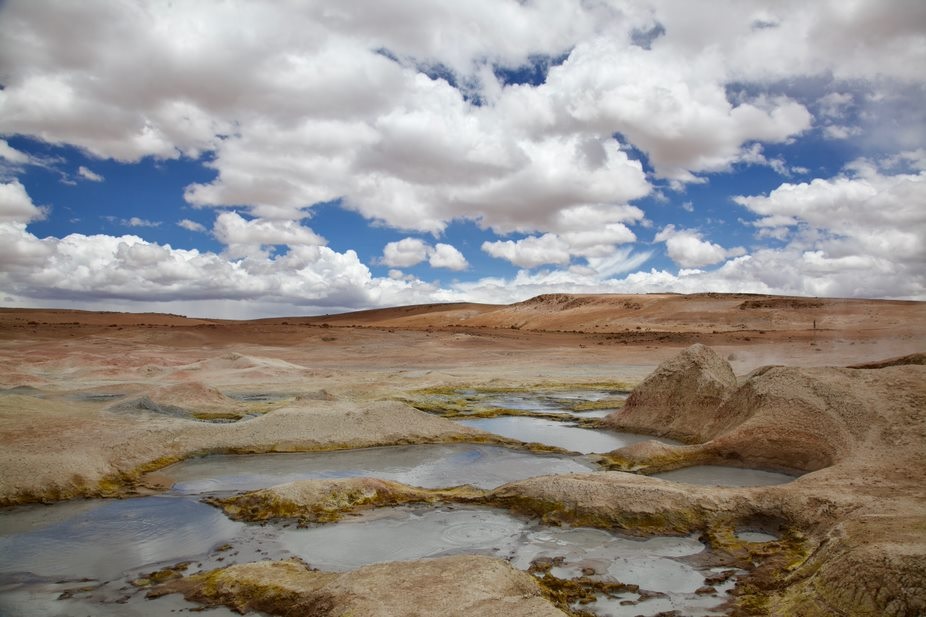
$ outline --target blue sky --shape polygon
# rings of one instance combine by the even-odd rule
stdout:
[[[926,5],[913,1],[807,2],[591,2],[405,1],[280,4],[236,2],[64,2],[12,0],[0,9],[0,305],[161,311],[227,317],[303,314],[426,302],[514,302],[541,293],[751,292],[843,297],[926,298],[926,111]]]

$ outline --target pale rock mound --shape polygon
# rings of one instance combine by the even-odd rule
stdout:
[[[287,616],[315,615],[365,617],[447,617],[463,615],[474,617],[563,617],[563,613],[543,598],[541,591],[531,575],[517,570],[503,561],[482,556],[456,556],[436,559],[370,565],[346,573],[335,573],[312,570],[299,562],[289,561],[242,564],[165,583],[155,594],[182,592],[187,599],[211,605],[226,605],[243,614],[253,610]]]
[[[697,343],[662,364],[633,391],[622,410],[609,415],[605,423],[617,429],[639,432],[650,432],[655,428],[658,435],[686,441],[704,442],[743,419],[736,412],[719,415],[713,412],[737,389],[737,380],[729,364],[708,347]]]
[[[632,426],[643,432],[668,432],[703,441],[694,445],[676,446],[647,442],[609,453],[603,460],[614,468],[652,472],[702,463],[723,464],[810,472],[790,484],[738,491],[689,487],[683,493],[641,480],[569,477],[552,481],[542,478],[498,488],[497,501],[529,506],[556,520],[602,521],[620,526],[669,529],[701,526],[717,512],[732,517],[759,515],[781,519],[805,535],[806,550],[777,574],[764,578],[755,599],[766,602],[769,615],[886,615],[903,616],[922,615],[926,609],[926,493],[922,482],[926,469],[926,366],[906,359],[872,363],[862,368],[814,368],[766,367],[752,372],[738,388],[705,394],[699,383],[710,382],[712,357],[694,347],[663,366],[632,395],[625,410],[609,417],[613,426]],[[535,505],[574,496],[566,508],[546,513]],[[633,503],[634,507],[613,511],[611,504]]]

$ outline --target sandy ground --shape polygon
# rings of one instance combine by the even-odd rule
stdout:
[[[319,450],[375,445],[486,439],[476,432],[409,407],[396,399],[419,388],[455,385],[527,386],[611,382],[635,385],[694,342],[709,345],[740,379],[721,388],[720,403],[745,382],[752,390],[738,394],[745,400],[775,401],[745,414],[743,401],[733,410],[741,422],[709,422],[712,434],[698,434],[682,421],[675,423],[677,437],[688,437],[688,461],[735,460],[749,464],[748,445],[770,436],[780,441],[756,449],[753,462],[771,467],[824,468],[794,483],[793,495],[767,490],[755,498],[804,525],[818,553],[850,561],[880,560],[884,567],[870,571],[877,580],[906,575],[922,566],[924,516],[921,453],[924,449],[922,374],[911,368],[829,373],[824,367],[841,367],[925,351],[926,306],[922,303],[706,294],[690,296],[668,295],[634,296],[545,296],[517,305],[439,305],[382,310],[347,315],[234,322],[173,316],[0,309],[0,505],[126,493],[141,475],[188,456],[205,453]],[[879,584],[857,579],[849,588],[855,596],[825,594],[842,579],[818,563],[819,576],[790,581],[791,597],[779,589],[763,592],[782,606],[798,606],[807,614],[873,614],[926,610],[921,577],[903,581],[908,591],[878,600]],[[788,397],[768,394],[781,387],[818,396],[817,383],[827,382],[824,409],[837,420],[811,426],[813,438],[797,439],[805,416],[795,415],[791,432],[763,434]],[[531,499],[570,499],[580,505],[628,488],[604,473],[593,486],[543,482],[505,493],[514,508],[523,492]],[[828,538],[837,532],[852,538],[871,537],[872,501],[888,496],[886,514],[899,531],[879,536],[872,551],[840,551]],[[614,460],[621,465],[664,467],[685,457],[642,447]],[[678,509],[710,508],[740,512],[741,498],[722,495],[692,493]],[[749,371],[770,363],[810,369],[776,377],[788,383],[744,380]],[[809,523],[833,494],[833,513],[822,527]],[[656,431],[656,414],[649,418],[644,405],[635,428]],[[838,410],[857,403],[866,406],[860,417],[848,422]],[[823,444],[829,449],[823,458],[798,456]],[[775,443],[790,445],[793,454],[781,461]],[[719,408],[711,403],[701,405],[708,419]],[[871,480],[854,489],[853,475]],[[899,457],[884,456],[885,445],[894,447]],[[844,515],[855,508],[870,518]],[[855,603],[866,610],[844,612]],[[879,432],[861,430],[874,422]]]

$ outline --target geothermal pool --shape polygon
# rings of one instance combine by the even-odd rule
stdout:
[[[648,599],[629,592],[610,598],[602,597],[590,607],[601,615],[654,614],[668,606],[692,615],[713,615],[724,599],[724,588],[715,597],[694,594],[711,572],[701,571],[689,559],[707,549],[695,537],[656,537],[640,540],[596,529],[548,527],[488,506],[416,506],[381,508],[362,512],[337,523],[298,528],[286,522],[257,525],[231,521],[220,511],[199,501],[203,495],[253,489],[298,479],[369,475],[427,487],[442,487],[465,483],[487,488],[538,474],[588,472],[593,468],[579,457],[535,454],[491,446],[458,444],[392,447],[326,453],[207,457],[179,463],[160,472],[175,481],[167,494],[127,499],[75,501],[48,506],[24,506],[0,512],[0,615],[176,615],[177,611],[197,607],[176,595],[149,601],[129,582],[151,571],[189,560],[188,573],[244,562],[299,556],[318,569],[343,570],[370,563],[472,553],[495,555],[525,570],[535,558],[562,558],[551,573],[569,579],[594,570],[595,576],[638,585],[657,596]],[[224,609],[213,609],[206,614],[224,616],[234,614]]]
[[[231,521],[220,511],[199,501],[203,497],[257,489],[298,480],[370,476],[427,488],[444,488],[464,484],[486,489],[537,475],[588,473],[598,469],[589,456],[545,454],[478,444],[439,444],[358,449],[333,452],[214,456],[188,460],[158,471],[158,477],[172,486],[165,494],[120,500],[73,501],[49,506],[27,506],[0,511],[0,615],[70,616],[88,614],[104,617],[144,615],[167,616],[199,607],[173,595],[150,601],[129,581],[186,560],[188,573],[257,560],[298,556],[320,570],[342,571],[377,562],[418,559],[464,553],[482,553],[504,559],[524,570],[536,559],[557,559],[550,573],[560,578],[590,577],[639,585],[642,592],[598,597],[594,603],[580,607],[601,616],[652,615],[670,610],[700,616],[718,615],[734,579],[717,586],[715,594],[695,593],[715,571],[699,569],[697,556],[708,549],[694,537],[659,537],[636,539],[597,529],[546,526],[490,507],[454,505],[389,507],[363,511],[336,523],[298,528],[284,520],[261,525]],[[460,419],[459,423],[518,440],[545,444],[580,453],[606,452],[652,437],[578,427],[575,418],[602,415],[609,410],[578,411],[578,401],[614,399],[619,393],[566,392],[531,395],[500,394],[481,398],[479,405],[562,415],[564,421],[520,415]],[[748,469],[700,466],[657,475],[674,481],[733,486],[755,486],[790,481],[793,477]],[[743,529],[741,539],[758,543],[775,539],[770,535]],[[220,607],[205,612],[221,617],[236,614]]]
[[[4,513],[0,552],[0,614],[63,615],[168,615],[181,608],[194,606],[177,597],[150,602],[128,582],[151,571],[185,560],[192,561],[187,573],[258,559],[280,559],[296,555],[321,570],[342,571],[373,563],[471,553],[489,554],[510,561],[516,568],[527,569],[535,558],[562,558],[551,573],[561,578],[572,578],[593,570],[596,577],[640,585],[641,589],[659,594],[645,601],[640,594],[628,592],[612,598],[600,597],[601,615],[625,614],[604,609],[612,604],[631,614],[652,614],[668,605],[695,615],[709,615],[723,600],[723,588],[716,597],[694,594],[711,572],[702,572],[685,560],[707,549],[694,537],[629,538],[601,530],[569,527],[549,528],[493,508],[461,506],[418,506],[382,508],[361,513],[336,524],[318,525],[302,529],[283,523],[252,525],[227,520],[221,512],[190,497],[177,495],[97,502],[68,503],[48,508],[27,507]],[[75,598],[55,600],[63,592],[76,589]]]

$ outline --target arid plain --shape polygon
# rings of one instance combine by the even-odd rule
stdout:
[[[589,525],[635,535],[699,533],[721,562],[744,570],[724,609],[729,614],[814,615],[917,615],[926,612],[926,343],[926,303],[713,294],[624,296],[542,296],[510,306],[455,304],[393,308],[340,315],[232,321],[162,315],[14,309],[0,309],[0,506],[156,494],[171,485],[163,467],[206,454],[323,451],[403,444],[473,442],[536,451],[533,446],[460,425],[434,410],[434,394],[485,389],[512,392],[572,388],[634,390],[625,406],[599,421],[601,427],[672,438],[683,445],[643,442],[603,455],[597,472],[521,480],[496,489],[422,493],[413,487],[376,484],[370,480],[288,487],[248,498],[252,514],[322,522],[361,507],[421,501],[482,503],[557,525]],[[312,571],[295,562],[259,562],[157,582],[152,595],[179,592],[196,602],[283,615],[500,615],[583,614],[577,600],[598,582],[576,591],[484,556],[457,556],[335,573]],[[646,477],[648,473],[696,464],[724,464],[804,474],[791,483],[771,487],[727,488],[692,486]],[[777,529],[781,540],[762,547],[737,541],[731,530],[745,523]]]

